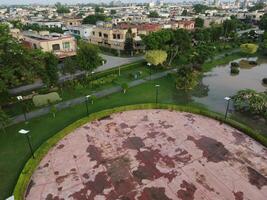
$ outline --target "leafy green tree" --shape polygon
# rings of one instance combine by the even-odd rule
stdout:
[[[110,12],[111,15],[115,15],[117,13],[116,10],[112,9]]]
[[[62,71],[65,75],[67,73],[71,74],[74,74],[76,72],[77,68],[77,64],[76,60],[70,57],[69,57],[65,59],[63,63],[64,65],[62,69]]]
[[[47,78],[45,82],[46,84],[51,85],[55,85],[58,81],[58,59],[53,53],[47,52],[48,53],[44,53],[44,59],[43,57],[44,62],[45,72]]]
[[[200,13],[205,13],[206,10],[209,10],[209,7],[205,5],[199,4],[195,4],[194,6],[193,4],[193,9],[195,13],[199,14]]]
[[[259,28],[262,30],[266,31],[267,29],[267,14],[264,14],[260,20],[259,24]]]
[[[167,57],[167,55],[166,51],[160,50],[149,50],[151,51],[147,51],[145,55],[145,58],[147,62],[152,64],[153,65],[158,66],[156,65],[162,64],[166,61]]]
[[[95,15],[90,15],[84,18],[82,22],[84,24],[91,24],[95,25],[97,21],[107,21],[107,17],[105,15],[96,13]]]
[[[126,34],[124,49],[128,54],[132,55],[134,50],[134,42],[132,32],[133,31],[129,28]]]
[[[64,14],[65,13],[69,13],[70,12],[69,8],[64,5],[63,5],[59,2],[55,4],[57,11],[57,13]]]
[[[237,21],[234,19],[230,19],[232,20],[225,20],[223,23],[223,31],[225,36],[228,36],[229,34],[237,29]]]
[[[104,8],[99,8],[101,7],[97,6],[95,8],[95,13],[104,13]]]
[[[178,67],[176,75],[176,88],[178,89],[185,90],[185,91],[193,89],[197,84],[197,74],[191,66],[181,66],[179,67]]]
[[[82,69],[89,71],[93,71],[96,68],[101,65],[103,60],[101,56],[99,55],[100,51],[98,47],[92,44],[87,43],[83,41],[81,41],[78,46],[77,56],[77,60],[78,66]]]
[[[254,11],[263,9],[265,7],[264,3],[260,3],[262,2],[258,3],[257,3],[253,6],[249,8],[249,12],[253,12]]]
[[[158,12],[154,11],[151,11],[148,16],[150,18],[159,18],[159,16]]]
[[[256,53],[258,49],[258,45],[257,44],[249,43],[245,43],[247,44],[242,44],[240,47],[243,52],[248,54],[252,54]]]
[[[198,17],[198,18],[195,19],[195,27],[199,28],[203,28],[204,24],[204,20],[203,19]]]
[[[187,9],[185,9],[183,10],[181,15],[183,16],[187,16],[188,14],[188,13]]]

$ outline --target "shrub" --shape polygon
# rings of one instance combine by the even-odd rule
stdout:
[[[249,64],[252,65],[256,65],[259,64],[255,61],[249,61]]]
[[[263,84],[267,84],[267,78],[263,78],[262,81]]]
[[[33,101],[34,105],[38,107],[43,106],[45,106],[51,103],[54,103],[62,100],[57,92],[53,92],[43,95],[36,95],[33,97]]]
[[[112,74],[105,76],[101,78],[99,78],[95,80],[92,81],[92,84],[95,86],[99,86],[111,83],[115,81],[118,77],[118,75],[116,74]]]
[[[123,83],[121,86],[123,90],[124,95],[125,94],[129,87],[127,83]]]
[[[231,74],[239,74],[239,69],[236,67],[231,67]]]
[[[239,63],[235,62],[232,62],[231,65],[231,67],[239,67]]]

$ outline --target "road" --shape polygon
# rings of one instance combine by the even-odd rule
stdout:
[[[118,57],[101,54],[101,55],[107,62],[103,65],[99,66],[95,71],[96,72],[106,71],[105,70],[117,67],[121,65],[129,64],[130,63],[144,59],[144,57],[143,56],[133,57],[124,58],[122,57]],[[9,91],[10,94],[15,95],[21,93],[38,89],[44,86],[43,82],[40,80],[39,80],[34,83],[11,89]],[[65,82],[65,81],[74,79],[75,78],[85,73],[85,71],[77,71],[75,74],[71,75],[60,75],[59,79],[59,83]]]

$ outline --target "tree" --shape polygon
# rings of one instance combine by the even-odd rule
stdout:
[[[97,6],[95,8],[95,13],[104,13],[104,8],[99,8],[101,7]]]
[[[185,91],[193,89],[197,84],[197,74],[191,66],[182,66],[177,69],[176,78],[176,88],[179,89],[185,90]]]
[[[57,11],[57,13],[61,14],[68,13],[70,12],[69,8],[63,5],[59,2],[55,4]]]
[[[150,18],[159,18],[159,14],[155,11],[151,11],[148,16]]]
[[[166,61],[167,57],[167,55],[166,51],[160,50],[149,50],[151,51],[147,51],[145,55],[145,58],[147,62],[152,64],[156,66],[160,64],[162,64]]]
[[[108,20],[106,16],[102,14],[98,14],[98,13],[94,15],[90,15],[84,18],[82,22],[84,24],[91,24],[95,25],[97,21],[106,21]]]
[[[1,107],[0,108],[0,122],[1,128],[4,133],[6,133],[5,128],[7,126],[9,122],[9,118],[4,111],[3,111]]]
[[[73,58],[69,57],[65,59],[63,63],[64,63],[62,70],[63,73],[66,74],[64,73],[74,74],[76,72],[77,68],[77,64],[75,60]]]
[[[98,47],[92,44],[87,43],[83,41],[81,41],[78,46],[77,57],[77,63],[80,68],[89,71],[91,71],[101,65],[103,60],[101,56],[99,55],[100,51]]]
[[[185,9],[183,10],[181,15],[183,16],[187,16],[188,14],[188,13],[187,9]]]
[[[266,31],[267,29],[267,14],[264,14],[260,20],[259,24],[259,28],[262,30]]]
[[[230,19],[232,20],[225,20],[223,23],[223,31],[225,36],[228,36],[229,34],[237,29],[237,21],[234,19]]]
[[[253,6],[248,9],[250,11],[248,12],[253,12],[254,11],[263,9],[265,7],[264,3],[260,3],[262,2],[258,3],[257,3]]]
[[[245,43],[247,44],[242,44],[240,47],[242,51],[243,52],[248,54],[252,54],[256,53],[258,49],[258,45],[251,43]]]
[[[195,27],[200,28],[202,28],[204,25],[204,20],[203,19],[198,17],[198,18],[195,19]]]
[[[44,54],[44,59],[43,57],[44,62],[45,72],[47,78],[46,79],[45,83],[49,85],[55,85],[58,81],[58,59],[53,53],[49,52],[45,53]]]
[[[209,10],[209,7],[205,5],[199,4],[195,4],[194,6],[193,4],[193,9],[195,13],[200,14],[198,13],[203,13],[201,14],[205,13],[206,10]]]
[[[111,15],[115,15],[117,13],[116,10],[112,9],[110,12]]]
[[[126,34],[124,49],[127,53],[131,55],[133,54],[134,46],[134,42],[131,28],[129,28]]]

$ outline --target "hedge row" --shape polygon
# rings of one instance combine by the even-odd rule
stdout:
[[[267,147],[267,138],[266,138],[257,132],[243,124],[240,123],[229,118],[225,120],[223,115],[206,110],[202,108],[193,107],[185,106],[180,106],[169,104],[155,104],[149,103],[151,104],[140,104],[118,107],[94,113],[87,117],[81,119],[68,126],[58,133],[49,139],[40,146],[35,153],[35,159],[29,159],[22,171],[20,175],[14,190],[14,195],[16,200],[23,200],[25,192],[30,181],[32,175],[40,162],[52,147],[53,147],[64,137],[70,133],[77,128],[91,121],[105,117],[111,114],[130,110],[149,109],[166,109],[178,111],[188,112],[196,114],[203,115],[228,124],[244,133],[253,138],[262,144]]]

